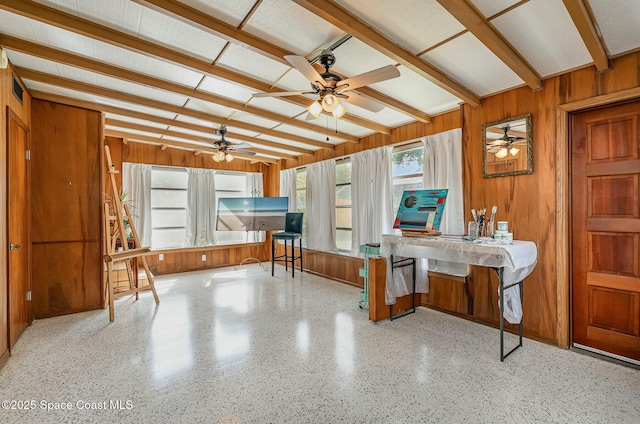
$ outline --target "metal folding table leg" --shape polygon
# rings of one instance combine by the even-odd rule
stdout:
[[[391,271],[393,274],[393,269],[400,268],[411,265],[412,267],[412,281],[413,285],[412,298],[412,309],[404,312],[401,314],[394,316],[393,311],[393,304],[389,305],[390,311],[390,321],[416,312],[416,304],[415,300],[416,290],[416,262],[415,258],[408,258],[402,259],[396,262],[393,261],[393,255],[390,256],[391,266]]]
[[[523,303],[523,281],[506,286],[504,286],[504,269],[499,267],[498,274],[499,280],[500,324],[500,360],[502,361],[517,349],[523,346],[523,321],[521,316],[519,327],[519,344],[504,355],[504,318],[503,314],[504,308],[504,291],[514,286],[519,285],[520,291],[520,298],[521,306]]]

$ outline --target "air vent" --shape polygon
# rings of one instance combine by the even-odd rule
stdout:
[[[23,103],[23,96],[24,90],[15,75],[12,75],[13,79],[12,90],[13,94],[22,105]]]

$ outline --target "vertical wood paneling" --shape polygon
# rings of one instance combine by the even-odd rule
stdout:
[[[98,112],[34,99],[32,110],[34,122],[38,123],[32,130],[32,191],[33,293],[34,310],[36,318],[54,316],[98,308],[102,306],[102,257],[102,162],[102,115]]]
[[[340,254],[320,252],[315,250],[303,249],[303,255],[304,269],[315,273],[359,287],[363,287],[364,283],[363,278],[359,276],[359,268],[363,267],[363,259]],[[281,269],[284,273],[284,266]],[[277,272],[280,268],[276,268]],[[357,302],[356,298],[353,302]]]

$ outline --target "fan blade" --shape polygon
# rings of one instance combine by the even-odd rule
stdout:
[[[248,143],[244,142],[242,143],[232,145],[233,148],[237,150],[238,148],[241,149],[252,148],[253,146]]]
[[[255,155],[256,153],[256,152],[240,149],[235,149],[231,152],[236,153],[248,155]]]
[[[296,91],[294,92],[285,92],[263,93],[255,93],[254,92],[253,97],[257,98],[266,97],[277,97],[290,96],[308,94],[316,94],[312,91]]]
[[[288,55],[283,57],[286,60],[314,85],[320,85],[323,87],[327,87],[328,83],[307,60],[304,56]]]
[[[490,141],[486,143],[488,147],[489,146],[500,146],[508,144],[506,141],[501,139],[497,139],[497,140]]]
[[[362,108],[370,111],[375,113],[380,111],[385,108],[381,104],[358,95],[354,93],[349,93],[348,96],[344,97],[341,96],[340,99],[346,102]]]
[[[337,84],[336,91],[340,93],[358,88],[364,86],[375,83],[398,77],[400,74],[399,70],[394,65],[387,65],[387,66],[358,75],[341,81]]]

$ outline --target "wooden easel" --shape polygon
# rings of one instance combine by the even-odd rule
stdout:
[[[112,162],[109,146],[104,146],[112,192],[112,198],[110,202],[105,202],[105,234],[107,238],[107,248],[104,257],[107,268],[107,279],[110,321],[114,322],[114,299],[135,293],[137,301],[139,292],[144,289],[137,284],[138,260],[132,261],[137,258],[142,264],[146,274],[149,285],[154,297],[156,304],[160,303],[155,287],[154,278],[149,269],[146,257],[150,252],[150,247],[141,247],[137,232],[134,226],[128,205],[122,205],[120,199],[115,177],[118,172]],[[113,264],[119,261],[125,261],[129,283],[129,290],[114,293],[114,286],[115,282]],[[125,218],[133,235],[134,247],[130,249],[125,224]],[[122,250],[117,251],[118,239]]]

